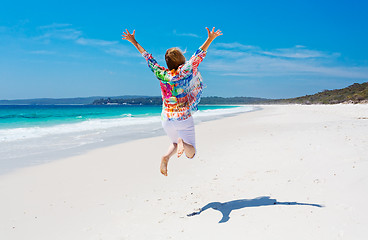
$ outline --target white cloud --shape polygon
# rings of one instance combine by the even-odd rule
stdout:
[[[28,52],[32,54],[43,55],[51,55],[56,53],[54,51],[42,50],[36,50],[34,51],[33,51]]]
[[[82,35],[84,35],[82,31],[76,29],[71,27],[71,24],[64,24],[54,23],[49,25],[39,27],[43,33],[43,34],[39,36],[34,38],[34,40],[41,40],[45,43],[49,44],[52,40],[61,40],[68,41],[72,43],[81,45],[94,47],[104,51],[106,53],[117,56],[135,56],[139,54],[134,54],[132,50],[122,45],[120,45],[118,41],[111,41],[100,39],[93,39],[87,38]],[[37,54],[35,50],[34,54]],[[42,54],[42,52],[37,53]]]
[[[40,36],[33,38],[36,40],[48,40],[53,39],[70,40],[74,40],[79,38],[82,34],[82,32],[78,30],[72,28],[68,28],[56,29],[47,28],[47,31],[43,34]]]
[[[88,39],[81,37],[76,40],[76,43],[83,45],[98,46],[109,46],[114,45],[118,43],[117,41],[109,41],[97,39]]]
[[[231,76],[244,76],[265,77],[288,76],[302,76],[325,77],[347,78],[354,79],[368,79],[368,66],[356,67],[345,66],[338,63],[337,58],[341,55],[338,53],[329,53],[321,51],[308,49],[304,46],[300,45],[290,48],[283,48],[265,51],[256,46],[250,46],[237,43],[219,43],[214,45],[214,49],[208,53],[218,56],[217,59],[203,65],[203,68],[212,71],[221,72],[222,75]]]
[[[225,49],[218,49],[214,48],[216,49],[210,50],[210,54],[212,54],[220,57],[233,58],[245,57],[246,56],[250,54],[248,53],[240,51],[237,51]]]
[[[184,36],[189,37],[202,38],[198,35],[193,33],[177,33],[177,31],[175,30],[173,30],[173,34],[177,36]]]
[[[246,45],[236,42],[232,43],[219,43],[215,44],[215,47],[230,49],[238,49],[243,50],[258,49],[258,47],[250,45]]]
[[[104,69],[104,72],[110,75],[116,75],[116,72],[109,70]]]
[[[218,43],[214,45],[215,49],[217,53],[224,52],[222,53],[232,52],[236,52],[237,54],[242,53],[249,53],[256,54],[273,56],[277,57],[294,58],[308,58],[327,57],[331,57],[331,56],[335,57],[340,56],[336,53],[330,54],[320,51],[312,50],[307,49],[304,45],[297,45],[291,48],[282,48],[271,50],[272,51],[262,50],[260,47],[251,45],[246,45],[236,42],[232,43]]]
[[[265,55],[280,57],[291,58],[321,58],[332,57],[336,57],[339,55],[337,54],[329,54],[319,51],[307,49],[303,46],[298,45],[293,48],[290,48],[276,49],[272,51],[265,51],[259,52]]]
[[[121,45],[113,47],[109,48],[108,47],[105,51],[106,53],[118,56],[126,56],[141,57],[141,54],[138,53],[138,51],[134,51],[134,52],[130,49],[125,46]]]
[[[59,28],[63,28],[71,26],[72,24],[55,23],[54,23],[53,23],[49,25],[40,26],[39,28],[42,29]]]

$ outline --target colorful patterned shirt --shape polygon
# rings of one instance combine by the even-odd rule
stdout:
[[[147,61],[149,67],[155,75],[160,80],[160,84],[163,104],[162,118],[170,120],[184,120],[190,117],[194,112],[198,110],[198,106],[201,96],[203,87],[202,78],[198,70],[198,66],[202,61],[206,55],[207,52],[199,48],[194,55],[185,63],[179,66],[177,70],[170,70],[159,65],[152,55],[145,51],[141,54]]]

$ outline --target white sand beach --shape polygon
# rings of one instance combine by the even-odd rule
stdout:
[[[128,239],[309,239],[368,239],[368,204],[366,204],[368,180],[368,104],[356,105],[287,105],[262,106],[261,110],[198,124],[196,128],[198,153],[195,159],[173,157],[169,163],[168,177],[161,176],[159,169],[161,155],[166,151],[169,141],[166,136],[142,139],[93,150],[83,154],[41,165],[21,169],[0,176],[0,239],[9,240],[35,239],[39,240]]]

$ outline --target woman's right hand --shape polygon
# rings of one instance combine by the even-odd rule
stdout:
[[[215,27],[212,28],[212,31],[210,31],[206,26],[206,28],[208,32],[208,37],[206,41],[204,43],[200,48],[204,51],[207,51],[208,48],[214,39],[221,35],[223,35],[221,31],[219,30],[215,31]]]

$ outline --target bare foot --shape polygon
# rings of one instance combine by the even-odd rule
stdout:
[[[167,166],[169,159],[169,157],[164,157],[166,156],[162,157],[162,159],[160,169],[161,173],[165,176],[167,176]]]
[[[182,138],[180,138],[178,139],[177,148],[177,156],[178,158],[183,154],[184,150],[184,143]]]

